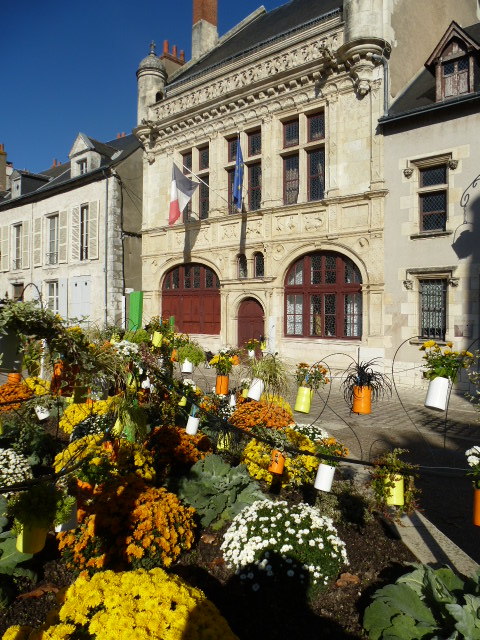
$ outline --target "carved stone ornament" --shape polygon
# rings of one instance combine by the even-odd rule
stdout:
[[[450,159],[448,162],[448,166],[451,170],[455,170],[457,168],[458,164],[458,160],[454,159]]]
[[[414,284],[412,280],[407,279],[403,281],[403,284],[406,290],[413,290],[413,284]]]
[[[413,172],[413,168],[409,167],[407,167],[403,169],[403,173],[406,178],[408,179],[412,176]]]
[[[458,287],[459,283],[459,278],[457,277],[450,277],[448,281],[449,285],[453,287]]]

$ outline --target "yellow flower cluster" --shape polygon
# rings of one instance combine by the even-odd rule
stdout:
[[[319,460],[313,455],[307,455],[315,453],[315,445],[309,438],[290,428],[286,428],[285,433],[292,447],[304,451],[306,455],[287,455],[283,474],[281,478],[282,488],[313,483],[318,466]],[[271,460],[272,447],[263,442],[252,439],[243,452],[242,461],[246,466],[250,475],[257,480],[263,480],[270,484],[274,478],[268,470]]]
[[[79,637],[88,637],[101,640],[181,640],[186,637],[198,640],[238,640],[215,606],[209,601],[201,590],[190,586],[177,576],[169,575],[157,567],[149,571],[141,570],[115,573],[111,571],[100,572],[91,578],[81,575],[68,590],[64,602],[51,626],[45,623],[41,629],[32,633],[21,631],[21,627],[12,627],[5,632],[4,640],[68,640]]]
[[[78,464],[89,457],[93,457],[99,445],[102,441],[104,437],[103,433],[102,434],[89,435],[74,441],[68,445],[68,447],[57,454],[54,460],[54,470],[56,474],[69,467],[78,466]]]
[[[30,377],[25,379],[25,383],[30,390],[33,391],[34,395],[39,396],[45,395],[49,393],[50,387],[50,382],[37,377]]]
[[[60,427],[65,433],[70,434],[75,426],[91,415],[104,415],[110,410],[110,406],[115,397],[109,397],[107,400],[95,401],[90,405],[89,403],[72,404],[65,410],[59,425]]]

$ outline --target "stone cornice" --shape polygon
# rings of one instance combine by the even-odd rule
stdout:
[[[256,88],[264,90],[270,84],[274,86],[280,84],[291,76],[315,71],[319,72],[323,69],[336,62],[334,53],[338,47],[343,32],[331,29],[320,38],[315,33],[307,40],[303,37],[300,41],[288,47],[283,43],[282,50],[278,51],[279,45],[275,46],[276,51],[262,51],[262,57],[252,55],[250,60],[241,59],[229,65],[223,66],[195,82],[182,84],[181,91],[150,108],[150,120],[160,129],[177,118],[182,119],[189,115],[198,114],[203,108],[207,110],[223,101],[227,101],[236,95],[240,98],[247,99],[248,94],[254,93]]]

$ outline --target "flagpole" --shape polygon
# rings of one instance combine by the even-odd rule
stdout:
[[[182,163],[182,167],[185,169],[193,176],[197,179],[208,188],[218,194],[219,197],[227,203],[227,205],[229,204],[228,200],[227,200],[221,195],[219,191],[216,190],[211,188],[209,184],[205,182],[202,178],[195,174],[191,169],[187,167]]]

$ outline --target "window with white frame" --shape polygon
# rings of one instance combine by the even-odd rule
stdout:
[[[47,308],[53,312],[57,314],[59,310],[58,291],[58,281],[50,281],[46,283],[46,298]]]
[[[83,160],[78,161],[77,166],[78,164],[78,173],[79,175],[83,175],[87,173],[87,160],[85,159],[81,159]]]
[[[80,260],[87,260],[88,258],[89,227],[89,205],[82,205],[80,209]]]
[[[53,265],[58,263],[58,253],[59,231],[59,214],[55,214],[47,217],[47,242],[46,265]]]
[[[12,266],[13,270],[22,269],[22,232],[23,228],[22,224],[16,224],[13,228],[13,255]]]

